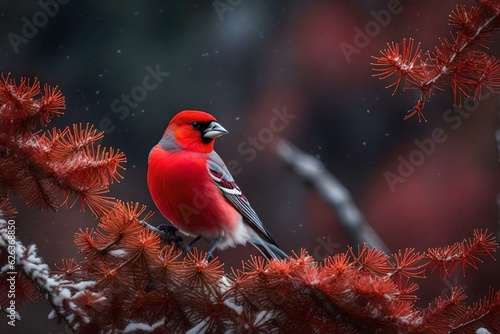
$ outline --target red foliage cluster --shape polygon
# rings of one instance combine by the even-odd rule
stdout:
[[[373,65],[376,72],[375,76],[385,80],[396,75],[396,80],[385,88],[394,88],[393,95],[403,80],[404,88],[419,91],[419,97],[415,105],[405,117],[407,119],[417,114],[419,121],[426,119],[422,112],[426,102],[431,96],[435,90],[443,90],[443,85],[450,84],[453,90],[455,102],[461,103],[463,97],[473,96],[475,100],[480,98],[482,88],[485,87],[494,93],[500,92],[500,60],[480,49],[487,49],[492,31],[500,25],[500,0],[478,0],[479,4],[468,9],[463,5],[458,5],[449,18],[449,24],[457,29],[457,33],[451,33],[450,38],[441,39],[441,46],[422,54],[420,43],[415,46],[414,39],[403,39],[402,45],[393,42],[388,44],[388,48],[381,51],[381,57],[372,56],[376,61]]]
[[[61,204],[74,205],[77,199],[81,199],[82,209],[86,204],[95,215],[100,215],[113,205],[113,199],[102,195],[107,192],[109,183],[120,179],[119,169],[125,161],[125,156],[119,151],[97,147],[93,144],[103,136],[91,125],[73,125],[62,130],[56,129],[42,133],[36,130],[38,124],[45,126],[55,116],[61,115],[65,107],[65,100],[59,89],[45,85],[41,94],[38,78],[31,82],[23,77],[18,84],[13,80],[2,75],[0,87],[0,210],[6,216],[14,214],[9,199],[11,193],[17,194],[30,205],[38,205],[44,208],[56,209]]]
[[[196,332],[223,333],[271,332],[364,333],[370,332],[393,333],[469,333],[482,326],[493,332],[500,332],[500,291],[492,292],[486,299],[471,306],[464,305],[465,292],[455,288],[447,298],[438,297],[426,310],[415,308],[417,285],[415,280],[424,278],[427,271],[437,268],[445,268],[444,275],[450,274],[458,265],[475,267],[482,256],[490,256],[499,246],[489,232],[476,230],[473,238],[449,247],[432,249],[420,254],[410,249],[389,256],[380,251],[363,246],[331,257],[319,264],[304,252],[288,261],[272,260],[268,262],[260,257],[254,257],[231,275],[225,275],[220,262],[216,259],[208,263],[204,254],[194,251],[185,257],[172,245],[162,246],[159,235],[144,221],[150,216],[137,204],[119,203],[102,218],[98,229],[81,231],[75,235],[75,242],[87,259],[78,264],[72,259],[66,260],[50,278],[39,279],[45,270],[23,265],[23,255],[19,255],[19,271],[32,280],[47,294],[55,309],[54,317],[66,322],[77,333],[113,332],[134,333]],[[0,249],[6,245],[4,235],[0,232]]]
[[[449,275],[458,267],[477,266],[483,257],[491,256],[499,246],[489,232],[476,230],[472,239],[442,248],[430,249],[423,253],[408,249],[389,256],[365,245],[331,257],[318,264],[304,251],[286,262],[255,257],[227,276],[218,260],[207,262],[204,254],[194,251],[185,256],[172,245],[163,245],[158,230],[146,223],[150,215],[138,204],[117,203],[102,195],[111,181],[119,179],[118,169],[125,158],[122,153],[93,146],[102,135],[91,126],[75,125],[71,128],[42,133],[33,130],[39,124],[45,125],[64,108],[64,100],[58,89],[45,86],[41,99],[38,80],[31,84],[24,78],[18,85],[7,77],[0,84],[0,125],[4,130],[0,135],[0,213],[4,216],[14,211],[8,200],[11,192],[20,194],[28,203],[55,208],[74,194],[95,213],[101,215],[101,223],[97,229],[80,230],[75,236],[75,243],[86,259],[78,264],[74,259],[64,260],[54,273],[42,260],[33,245],[26,247],[10,236],[8,224],[0,219],[0,310],[10,315],[7,278],[16,274],[16,300],[29,300],[43,295],[54,309],[50,317],[63,321],[76,333],[118,332],[122,333],[209,332],[273,332],[364,333],[369,332],[398,333],[468,333],[482,326],[493,332],[500,331],[500,292],[492,290],[488,297],[470,306],[464,304],[465,292],[457,288],[446,298],[439,297],[424,311],[415,306],[418,279],[423,279],[428,271],[439,270],[443,276]]]

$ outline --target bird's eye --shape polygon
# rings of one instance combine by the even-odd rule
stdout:
[[[196,122],[193,122],[192,125],[193,128],[197,130],[200,129],[200,125],[201,127],[200,123]]]

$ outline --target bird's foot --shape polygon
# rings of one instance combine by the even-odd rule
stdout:
[[[162,239],[169,243],[174,243],[177,247],[181,248],[184,254],[185,255],[191,251],[193,246],[197,241],[201,239],[202,235],[199,235],[193,239],[188,243],[184,243],[182,237],[175,235],[178,230],[175,226],[162,224],[157,227],[157,229],[165,233],[167,235]],[[213,257],[212,255],[213,249],[210,252],[210,260],[206,259],[210,262]]]
[[[207,253],[206,261],[209,262],[211,262],[212,261],[214,257],[213,256],[213,252],[208,252],[210,253]]]
[[[194,244],[195,243],[199,240],[201,239],[201,234],[193,239],[188,243],[182,243],[182,245],[178,245],[182,248],[184,255],[185,255],[191,251]]]
[[[157,229],[165,233],[167,235],[162,239],[165,241],[169,243],[173,243],[177,245],[183,244],[183,240],[182,237],[176,235],[177,230],[179,229],[171,225],[162,224],[157,227]]]
[[[216,238],[213,243],[211,248],[210,249],[207,253],[206,261],[209,262],[211,262],[213,259],[214,258],[213,253],[217,246],[217,245],[221,239],[220,237],[218,238]]]

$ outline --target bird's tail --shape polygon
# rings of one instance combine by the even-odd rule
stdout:
[[[250,241],[261,253],[269,259],[279,259],[277,260],[289,259],[289,256],[279,248],[276,244],[268,242],[256,234],[252,236]]]

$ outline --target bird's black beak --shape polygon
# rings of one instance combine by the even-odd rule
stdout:
[[[218,123],[214,121],[212,121],[207,128],[203,131],[202,136],[204,138],[209,138],[214,139],[219,137],[228,133],[228,131]]]

